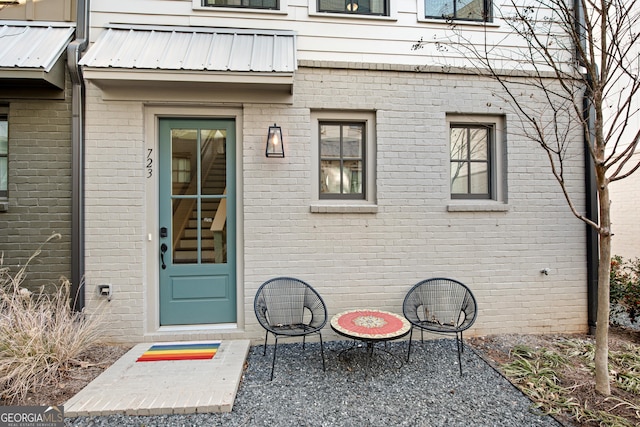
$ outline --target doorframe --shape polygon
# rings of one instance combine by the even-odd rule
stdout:
[[[244,263],[243,192],[243,165],[242,108],[166,106],[167,105],[144,105],[144,146],[145,212],[145,250],[146,267],[143,274],[143,335],[160,338],[182,332],[213,331],[222,333],[227,332],[237,332],[245,328],[244,298]],[[159,176],[157,172],[159,141],[159,123],[161,118],[196,119],[228,119],[235,121],[236,133],[236,170],[235,174],[236,184],[236,308],[237,317],[236,323],[192,325],[160,326],[159,295],[159,207]]]

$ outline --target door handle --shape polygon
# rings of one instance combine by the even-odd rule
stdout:
[[[162,243],[160,248],[161,252],[161,256],[162,268],[163,270],[166,269],[166,264],[164,259],[164,255],[166,252],[168,248],[168,246],[164,243]]]

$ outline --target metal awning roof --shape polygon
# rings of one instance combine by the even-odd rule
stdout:
[[[68,23],[41,22],[25,21],[0,21],[0,80],[23,82],[31,80],[44,81],[61,89],[64,88],[64,63],[61,59],[69,42],[72,40],[76,24]]]
[[[109,25],[80,61],[85,77],[91,81],[109,80],[193,82],[293,84],[293,74],[297,67],[295,33],[290,31],[257,30],[218,28]]]

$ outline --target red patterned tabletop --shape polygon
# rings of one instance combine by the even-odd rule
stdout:
[[[410,323],[403,317],[393,313],[379,310],[358,309],[342,312],[332,317],[331,322],[331,327],[340,334],[349,337],[364,340],[389,340],[402,337],[408,333],[411,327]]]

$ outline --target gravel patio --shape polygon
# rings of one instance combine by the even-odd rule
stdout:
[[[340,353],[353,344],[348,341],[325,342],[326,373],[322,369],[319,343],[307,343],[304,351],[301,343],[279,344],[273,382],[269,380],[273,348],[270,344],[264,357],[262,345],[251,347],[244,375],[231,413],[186,415],[77,417],[64,420],[67,426],[271,426],[448,426],[562,426],[550,416],[542,415],[531,409],[531,401],[499,374],[470,348],[466,347],[463,356],[463,377],[459,373],[454,339],[428,340],[412,346],[411,361],[398,369],[393,364],[398,361],[384,352],[376,352],[367,371],[366,353],[362,349]],[[386,350],[404,361],[406,356],[407,341],[389,342]],[[386,349],[382,343],[375,348]]]

